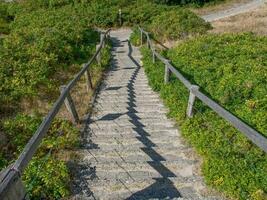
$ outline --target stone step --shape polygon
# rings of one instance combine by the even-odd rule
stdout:
[[[164,114],[168,113],[168,109],[164,108],[165,107],[148,106],[137,107],[129,108],[122,108],[124,107],[118,108],[102,108],[97,105],[95,105],[93,112],[96,113],[96,112],[105,113],[111,113],[109,114],[115,113],[119,113],[132,112],[136,113],[141,112],[150,113],[148,112],[153,112],[164,113]]]
[[[127,107],[148,108],[155,108],[157,107],[164,108],[164,106],[160,101],[155,99],[151,101],[147,101],[143,100],[139,101],[132,101],[128,99],[121,99],[110,101],[102,99],[96,99],[95,107],[102,107],[107,108],[105,107],[110,107],[111,105],[117,107]]]
[[[150,113],[144,112],[131,112],[117,113],[113,113],[101,112],[93,113],[92,118],[92,119],[111,118],[117,118],[115,117],[124,118],[140,118],[142,119],[147,118],[164,119],[162,120],[167,119],[166,115],[164,113],[160,113],[156,111],[154,112],[148,112]]]
[[[155,98],[159,98],[159,95],[154,93],[152,94],[141,94],[127,93],[123,93],[111,94],[103,93],[99,93],[98,96],[104,98],[125,98],[123,97],[132,98],[136,100],[139,99],[146,99]]]
[[[157,124],[161,124],[169,126],[170,125],[174,126],[175,124],[175,122],[170,120],[165,119],[153,118],[140,118],[136,116],[132,116],[132,118],[128,116],[124,118],[115,118],[117,119],[112,118],[112,116],[109,118],[107,115],[106,117],[98,119],[99,120],[93,120],[91,117],[90,123],[96,123],[98,124],[103,123],[107,124],[111,123],[115,123],[121,125],[126,125],[130,123],[132,124],[140,122],[140,123],[152,125]]]
[[[168,137],[172,139],[173,137],[181,139],[180,138],[180,134],[177,130],[171,131],[153,131],[147,132],[143,130],[137,132],[137,131],[133,129],[127,132],[123,131],[113,131],[109,130],[101,131],[95,131],[90,129],[90,127],[85,127],[83,131],[87,136],[88,138],[90,137],[94,138],[103,137],[117,137],[134,138],[142,136],[140,135],[150,138],[164,137]]]
[[[165,127],[167,128],[175,126],[174,125],[174,123],[170,121],[158,121],[155,120],[154,122],[149,120],[137,120],[133,119],[135,120],[116,120],[118,121],[112,120],[102,120],[91,122],[89,125],[91,129],[96,129],[94,128],[100,129],[104,129],[104,128],[108,129],[113,128],[121,128],[119,127],[128,128],[140,128],[145,127],[150,128],[163,130],[161,129]]]
[[[100,104],[107,103],[112,105],[116,105],[129,103],[129,101],[126,97],[126,99],[124,99],[120,98],[122,99],[112,100],[107,100],[103,98],[97,98],[95,101],[95,103]],[[143,105],[154,105],[163,106],[162,101],[159,99],[148,99],[146,100],[141,100],[133,102],[136,106]]]
[[[193,170],[193,166],[186,163],[176,162],[169,163],[153,162],[141,163],[113,162],[99,163],[88,160],[88,164],[95,169],[94,173],[99,179],[103,179],[107,178],[112,180],[113,179],[122,179],[126,180],[130,178],[130,179],[135,180],[140,180],[158,178],[183,177],[190,177],[194,176]]]
[[[92,139],[97,138],[104,138],[102,139],[113,137],[113,138],[117,138],[119,139],[123,137],[129,138],[133,138],[140,137],[140,135],[153,139],[156,138],[163,138],[167,137],[171,139],[170,140],[176,139],[180,139],[180,134],[177,130],[177,132],[173,131],[155,131],[147,133],[145,132],[139,132],[139,133],[134,130],[127,132],[122,131],[120,132],[116,131],[112,132],[104,132],[106,131],[100,132],[96,132],[92,130],[88,129],[85,129],[82,131],[86,132],[87,137]]]
[[[148,147],[142,148],[134,148],[130,149],[128,148],[124,149],[120,148],[111,150],[99,149],[87,149],[85,148],[81,150],[82,155],[86,155],[85,156],[90,154],[92,156],[100,156],[104,155],[114,157],[119,156],[119,155],[124,157],[132,155],[135,155],[140,156],[138,155],[144,156],[144,154],[150,155],[151,158],[154,158],[154,160],[168,160],[163,156],[168,155],[174,155],[180,158],[188,159],[191,157],[190,154],[192,150],[189,147],[185,146],[176,146],[178,147],[167,148],[169,147],[163,148],[156,147],[150,148],[146,148]]]
[[[179,137],[173,138],[175,137],[154,137],[152,138],[144,136],[138,136],[136,137],[132,137],[128,138],[124,137],[116,138],[118,137],[104,137],[106,138],[94,137],[95,138],[88,137],[88,141],[89,140],[96,144],[107,144],[114,145],[112,144],[124,145],[131,144],[142,143],[146,145],[151,147],[153,146],[157,146],[157,144],[164,143],[173,143],[177,144],[177,140],[178,142],[180,139]]]
[[[137,96],[121,95],[99,95],[98,94],[97,99],[108,101],[116,101],[120,100],[129,102],[130,101],[134,103],[134,102],[143,101],[157,101],[161,99],[157,96]]]
[[[88,149],[95,149],[110,150],[119,150],[124,149],[122,150],[133,149],[147,148],[154,147],[158,147],[162,149],[169,148],[174,148],[178,146],[184,146],[180,141],[164,142],[157,143],[156,145],[141,142],[137,140],[136,141],[132,141],[132,143],[120,143],[120,141],[119,140],[116,144],[100,143],[95,143],[92,141],[90,141],[86,144],[84,144],[84,147]]]
[[[135,155],[133,150],[126,152],[127,151],[120,149],[107,151],[109,150],[103,150],[99,149],[98,153],[96,149],[91,149],[83,150],[83,160],[97,165],[101,165],[104,163],[112,163],[116,162],[120,163],[124,162],[129,163],[139,163],[141,166],[142,162],[145,166],[148,162],[160,162],[167,161],[171,163],[176,163],[177,167],[179,162],[181,166],[183,164],[189,165],[198,162],[195,160],[190,160],[185,156],[189,153],[188,152],[186,153],[184,149],[183,152],[176,152],[176,155],[174,152],[170,151],[162,150],[162,152],[160,153],[150,148],[143,148],[142,150],[138,149],[135,151],[137,152]]]
[[[105,132],[108,134],[111,132],[116,132],[114,131],[123,132],[129,132],[133,130],[137,132],[136,133],[142,136],[147,136],[150,132],[159,131],[177,131],[175,128],[162,126],[163,125],[158,125],[147,127],[140,126],[136,125],[135,127],[130,127],[116,126],[105,127],[89,126],[87,129],[87,131],[91,131],[92,133],[101,132]]]
[[[109,91],[105,90],[98,93],[99,96],[105,95],[108,96],[112,95],[113,96],[124,95],[128,95],[143,96],[157,96],[158,98],[158,94],[154,93],[156,92],[150,91],[144,91],[140,90],[136,91],[137,90],[125,91]]]
[[[187,200],[200,200],[200,197],[198,197],[196,189],[202,189],[203,185],[200,181],[198,177],[186,178],[162,178],[143,180],[126,180],[122,179],[112,180],[99,180],[96,176],[92,181],[87,179],[88,186],[93,194],[92,199],[111,200],[115,199],[118,200],[126,199],[133,200],[142,200],[151,199],[155,200],[160,199]],[[90,195],[84,191],[84,199],[90,199]],[[208,198],[204,200],[209,200]]]

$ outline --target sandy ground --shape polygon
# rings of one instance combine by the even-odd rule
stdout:
[[[232,5],[231,8],[226,9],[214,12],[215,13],[210,13],[205,15],[201,15],[202,18],[210,22],[222,19],[228,17],[233,16],[250,11],[254,10],[262,6],[266,3],[266,0],[253,0],[248,2],[245,0],[245,3],[237,3]]]

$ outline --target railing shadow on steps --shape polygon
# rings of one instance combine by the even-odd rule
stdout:
[[[39,127],[32,137],[26,145],[22,152],[19,156],[17,160],[7,168],[2,170],[0,173],[0,199],[2,200],[15,199],[19,200],[23,199],[27,199],[27,197],[23,184],[21,180],[21,176],[31,160],[33,156],[37,150],[42,140],[48,131],[50,127],[53,120],[56,116],[63,104],[65,103],[67,109],[70,113],[75,123],[80,123],[79,116],[75,108],[75,106],[70,94],[71,90],[77,83],[81,78],[81,77],[85,75],[87,84],[87,89],[93,89],[93,86],[90,75],[89,70],[90,67],[95,60],[100,64],[101,62],[101,51],[105,46],[105,42],[109,37],[110,30],[108,30],[104,33],[101,33],[100,43],[97,45],[95,54],[91,58],[87,63],[83,64],[81,71],[77,73],[71,81],[65,86],[60,87],[61,94],[54,104],[52,108],[44,119]]]
[[[147,161],[148,165],[160,174],[161,177],[157,178],[152,178],[154,179],[154,183],[140,191],[134,193],[126,200],[144,199],[153,198],[161,199],[168,198],[178,198],[183,196],[180,193],[176,188],[170,178],[177,177],[174,173],[165,166],[161,161],[166,161],[166,159],[156,151],[153,147],[158,146],[150,140],[148,136],[150,135],[145,129],[146,126],[142,123],[140,118],[138,116],[138,112],[135,108],[136,97],[135,93],[134,84],[141,67],[139,63],[132,57],[132,47],[130,42],[128,40],[129,51],[128,56],[131,60],[137,67],[127,85],[128,91],[128,100],[127,104],[128,104],[127,110],[128,110],[127,114],[130,120],[134,127],[132,128],[138,135],[136,138],[145,146],[140,148],[143,152],[151,158],[151,161]]]
[[[165,72],[164,81],[166,85],[169,82],[171,73],[173,73],[180,81],[190,92],[188,101],[187,114],[189,118],[193,117],[193,109],[194,103],[197,98],[219,115],[219,116],[223,118],[227,121],[244,135],[252,142],[256,145],[267,154],[267,138],[257,131],[245,123],[240,119],[224,108],[199,90],[199,86],[191,84],[176,68],[172,65],[170,60],[166,59],[156,51],[156,49],[151,40],[149,33],[145,31],[140,27],[138,27],[140,31],[141,37],[141,45],[143,45],[143,36],[146,37],[147,47],[151,50],[153,62],[154,64],[156,58],[162,62],[165,66]]]
[[[170,198],[177,198],[182,197],[182,195],[175,186],[171,178],[177,178],[176,174],[174,173],[161,162],[167,160],[153,148],[158,146],[149,139],[150,133],[146,131],[146,126],[142,123],[141,119],[138,115],[139,111],[137,110],[136,99],[137,98],[136,93],[134,86],[137,77],[139,72],[140,72],[141,66],[138,62],[132,55],[133,50],[130,41],[122,41],[127,43],[129,49],[127,57],[128,56],[132,62],[130,67],[129,68],[133,70],[130,79],[127,83],[126,87],[127,89],[126,112],[122,112],[108,113],[100,118],[95,120],[91,120],[89,115],[88,124],[93,123],[99,121],[113,121],[124,115],[128,117],[129,121],[132,125],[132,130],[137,134],[135,138],[143,145],[140,149],[146,155],[151,159],[146,162],[148,168],[152,168],[158,173],[160,177],[154,178],[152,184],[139,191],[135,192],[131,192],[131,195],[125,199],[129,200],[142,199],[155,198],[159,199]],[[88,167],[88,163],[81,167],[84,168],[83,172],[79,171],[80,175],[77,179],[78,181],[76,185],[78,186],[77,193],[81,191],[85,191],[87,196],[94,198],[94,194],[87,183],[88,176],[90,181],[94,181],[94,179],[98,180],[98,177],[94,170],[97,166],[91,165]],[[89,137],[93,135],[93,131],[89,127],[84,130]],[[127,190],[131,191],[128,187],[128,182],[118,179],[123,185]],[[92,148],[89,146],[85,146],[85,149],[96,159],[93,154],[89,151],[96,148]],[[134,181],[136,177],[131,175],[127,170],[123,169],[126,172],[130,179]],[[112,69],[110,69],[110,72],[117,69],[118,62],[114,62]],[[117,87],[107,88],[103,87],[107,90],[117,90],[122,87]],[[182,188],[185,190],[190,190],[190,193],[195,194],[195,191],[191,188]],[[117,164],[119,168],[123,168],[118,162],[114,160]],[[119,44],[118,40],[113,39],[113,42]],[[121,159],[126,162],[122,156]],[[120,158],[119,152],[117,153]],[[178,177],[178,178],[183,179],[182,177]]]

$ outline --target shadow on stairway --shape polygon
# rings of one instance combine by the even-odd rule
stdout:
[[[156,170],[163,178],[155,178],[155,183],[146,188],[131,195],[128,199],[138,199],[143,198],[141,199],[156,198],[160,199],[167,198],[176,198],[181,197],[181,195],[172,182],[169,178],[171,177],[175,177],[177,176],[160,162],[166,160],[152,148],[156,146],[147,136],[150,134],[146,132],[144,128],[145,126],[141,123],[140,119],[137,115],[138,112],[135,110],[136,104],[135,106],[136,98],[134,88],[134,83],[137,76],[141,67],[137,61],[132,57],[132,45],[128,41],[129,51],[128,56],[136,66],[136,69],[131,78],[127,86],[128,90],[128,103],[127,101],[128,107],[128,114],[130,121],[134,126],[134,130],[140,135],[136,138],[147,147],[141,148],[143,152],[147,154],[153,161],[147,162],[150,166]]]
[[[141,67],[137,60],[134,59],[132,55],[133,50],[131,45],[129,41],[120,41],[116,38],[112,38],[113,44],[113,48],[116,47],[121,46],[121,42],[126,42],[129,48],[128,56],[132,62],[132,67],[126,67],[121,69],[125,70],[129,69],[134,70],[132,75],[127,85],[127,102],[124,102],[128,105],[127,107],[127,111],[122,113],[109,113],[96,121],[112,121],[117,119],[123,115],[127,115],[130,122],[133,126],[132,129],[139,135],[135,137],[145,146],[140,148],[145,154],[151,158],[150,161],[147,161],[148,168],[151,167],[160,174],[160,178],[154,178],[154,183],[143,189],[137,192],[132,192],[131,196],[126,199],[136,199],[154,199],[152,198],[161,199],[170,199],[182,197],[180,193],[176,188],[170,178],[177,176],[160,162],[167,160],[157,152],[153,147],[158,146],[152,142],[148,136],[151,136],[145,129],[146,126],[141,122],[141,118],[138,116],[138,112],[136,109],[137,105],[136,94],[134,86],[137,77]],[[90,177],[89,180],[94,179],[98,179],[96,174],[97,169],[92,166],[80,166],[82,172],[80,172],[79,183],[75,183],[81,187],[80,191],[85,191],[86,195],[87,195],[95,199],[94,194],[86,183],[88,180],[83,180],[83,177]],[[88,133],[90,137],[93,133],[89,126],[92,121],[88,119],[85,126],[84,130],[87,138],[87,142],[84,147],[90,154],[90,149],[100,148],[95,144],[90,140],[88,141]],[[112,62],[113,66],[111,70],[118,70],[118,62],[113,60]],[[121,87],[109,87],[104,90],[117,90],[121,89]],[[127,188],[127,182],[124,182],[125,187]]]

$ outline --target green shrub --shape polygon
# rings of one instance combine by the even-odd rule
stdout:
[[[56,199],[67,196],[69,193],[69,183],[70,179],[68,169],[65,161],[61,161],[57,153],[69,149],[73,149],[78,143],[78,139],[79,131],[68,121],[60,119],[55,119],[51,126],[51,127],[43,141],[34,158],[26,169],[23,175],[23,179],[26,185],[26,188],[31,198],[36,199],[44,198],[49,199]],[[3,125],[3,131],[7,134],[9,145],[6,149],[0,149],[0,161],[3,160],[1,168],[13,162],[21,152],[40,124],[43,119],[39,116],[31,116],[20,114],[13,118],[5,121]]]
[[[180,9],[178,10],[173,10],[164,12],[161,14],[152,18],[152,22],[148,27],[149,32],[153,33],[154,34],[156,38],[160,38],[162,40],[170,39],[173,40],[182,39],[189,36],[190,35],[194,35],[203,34],[207,32],[207,30],[211,29],[211,25],[202,19],[192,12],[186,9]]]
[[[71,7],[68,7],[56,10],[40,10],[28,13],[24,13],[17,16],[15,21],[11,26],[12,31],[3,41],[3,45],[0,51],[1,64],[0,65],[0,79],[1,83],[0,90],[1,94],[0,102],[9,102],[18,99],[23,96],[37,96],[41,86],[46,91],[51,91],[60,84],[62,84],[58,78],[53,78],[54,75],[60,71],[65,71],[74,63],[81,63],[86,61],[94,51],[96,43],[99,41],[99,35],[87,26],[88,22],[75,14]]]
[[[258,37],[252,34],[246,34],[236,35],[228,34],[222,36],[214,35],[210,35],[191,40],[169,51],[168,56],[182,72],[189,75],[188,77],[192,82],[196,83],[217,101],[245,121],[267,136],[267,118],[263,116],[267,113],[267,103],[267,87],[267,70],[265,66],[267,54],[267,37]]]
[[[141,34],[139,29],[136,27],[135,26],[132,30],[132,32],[130,38],[130,42],[135,46],[140,46],[141,44],[141,38],[140,34]]]
[[[170,109],[169,116],[175,119],[180,126],[182,133],[197,150],[202,155],[204,160],[202,169],[206,182],[219,190],[232,197],[244,200],[249,199],[262,200],[266,199],[267,187],[267,155],[257,147],[251,143],[248,139],[210,109],[197,100],[195,107],[196,112],[193,118],[187,119],[185,113],[189,94],[186,88],[173,75],[169,84],[165,85],[163,80],[164,74],[164,65],[159,62],[152,64],[151,54],[146,48],[142,50],[144,67],[149,79],[149,82],[153,89],[159,92],[165,103]],[[178,69],[192,82],[201,86],[201,90],[205,92],[229,110],[261,132],[266,135],[266,117],[263,116],[266,111],[266,69],[264,66],[266,62],[266,38],[262,37],[257,37],[250,34],[244,34],[242,35],[226,35],[218,36],[210,35],[201,37],[184,43],[169,51],[168,55]]]

